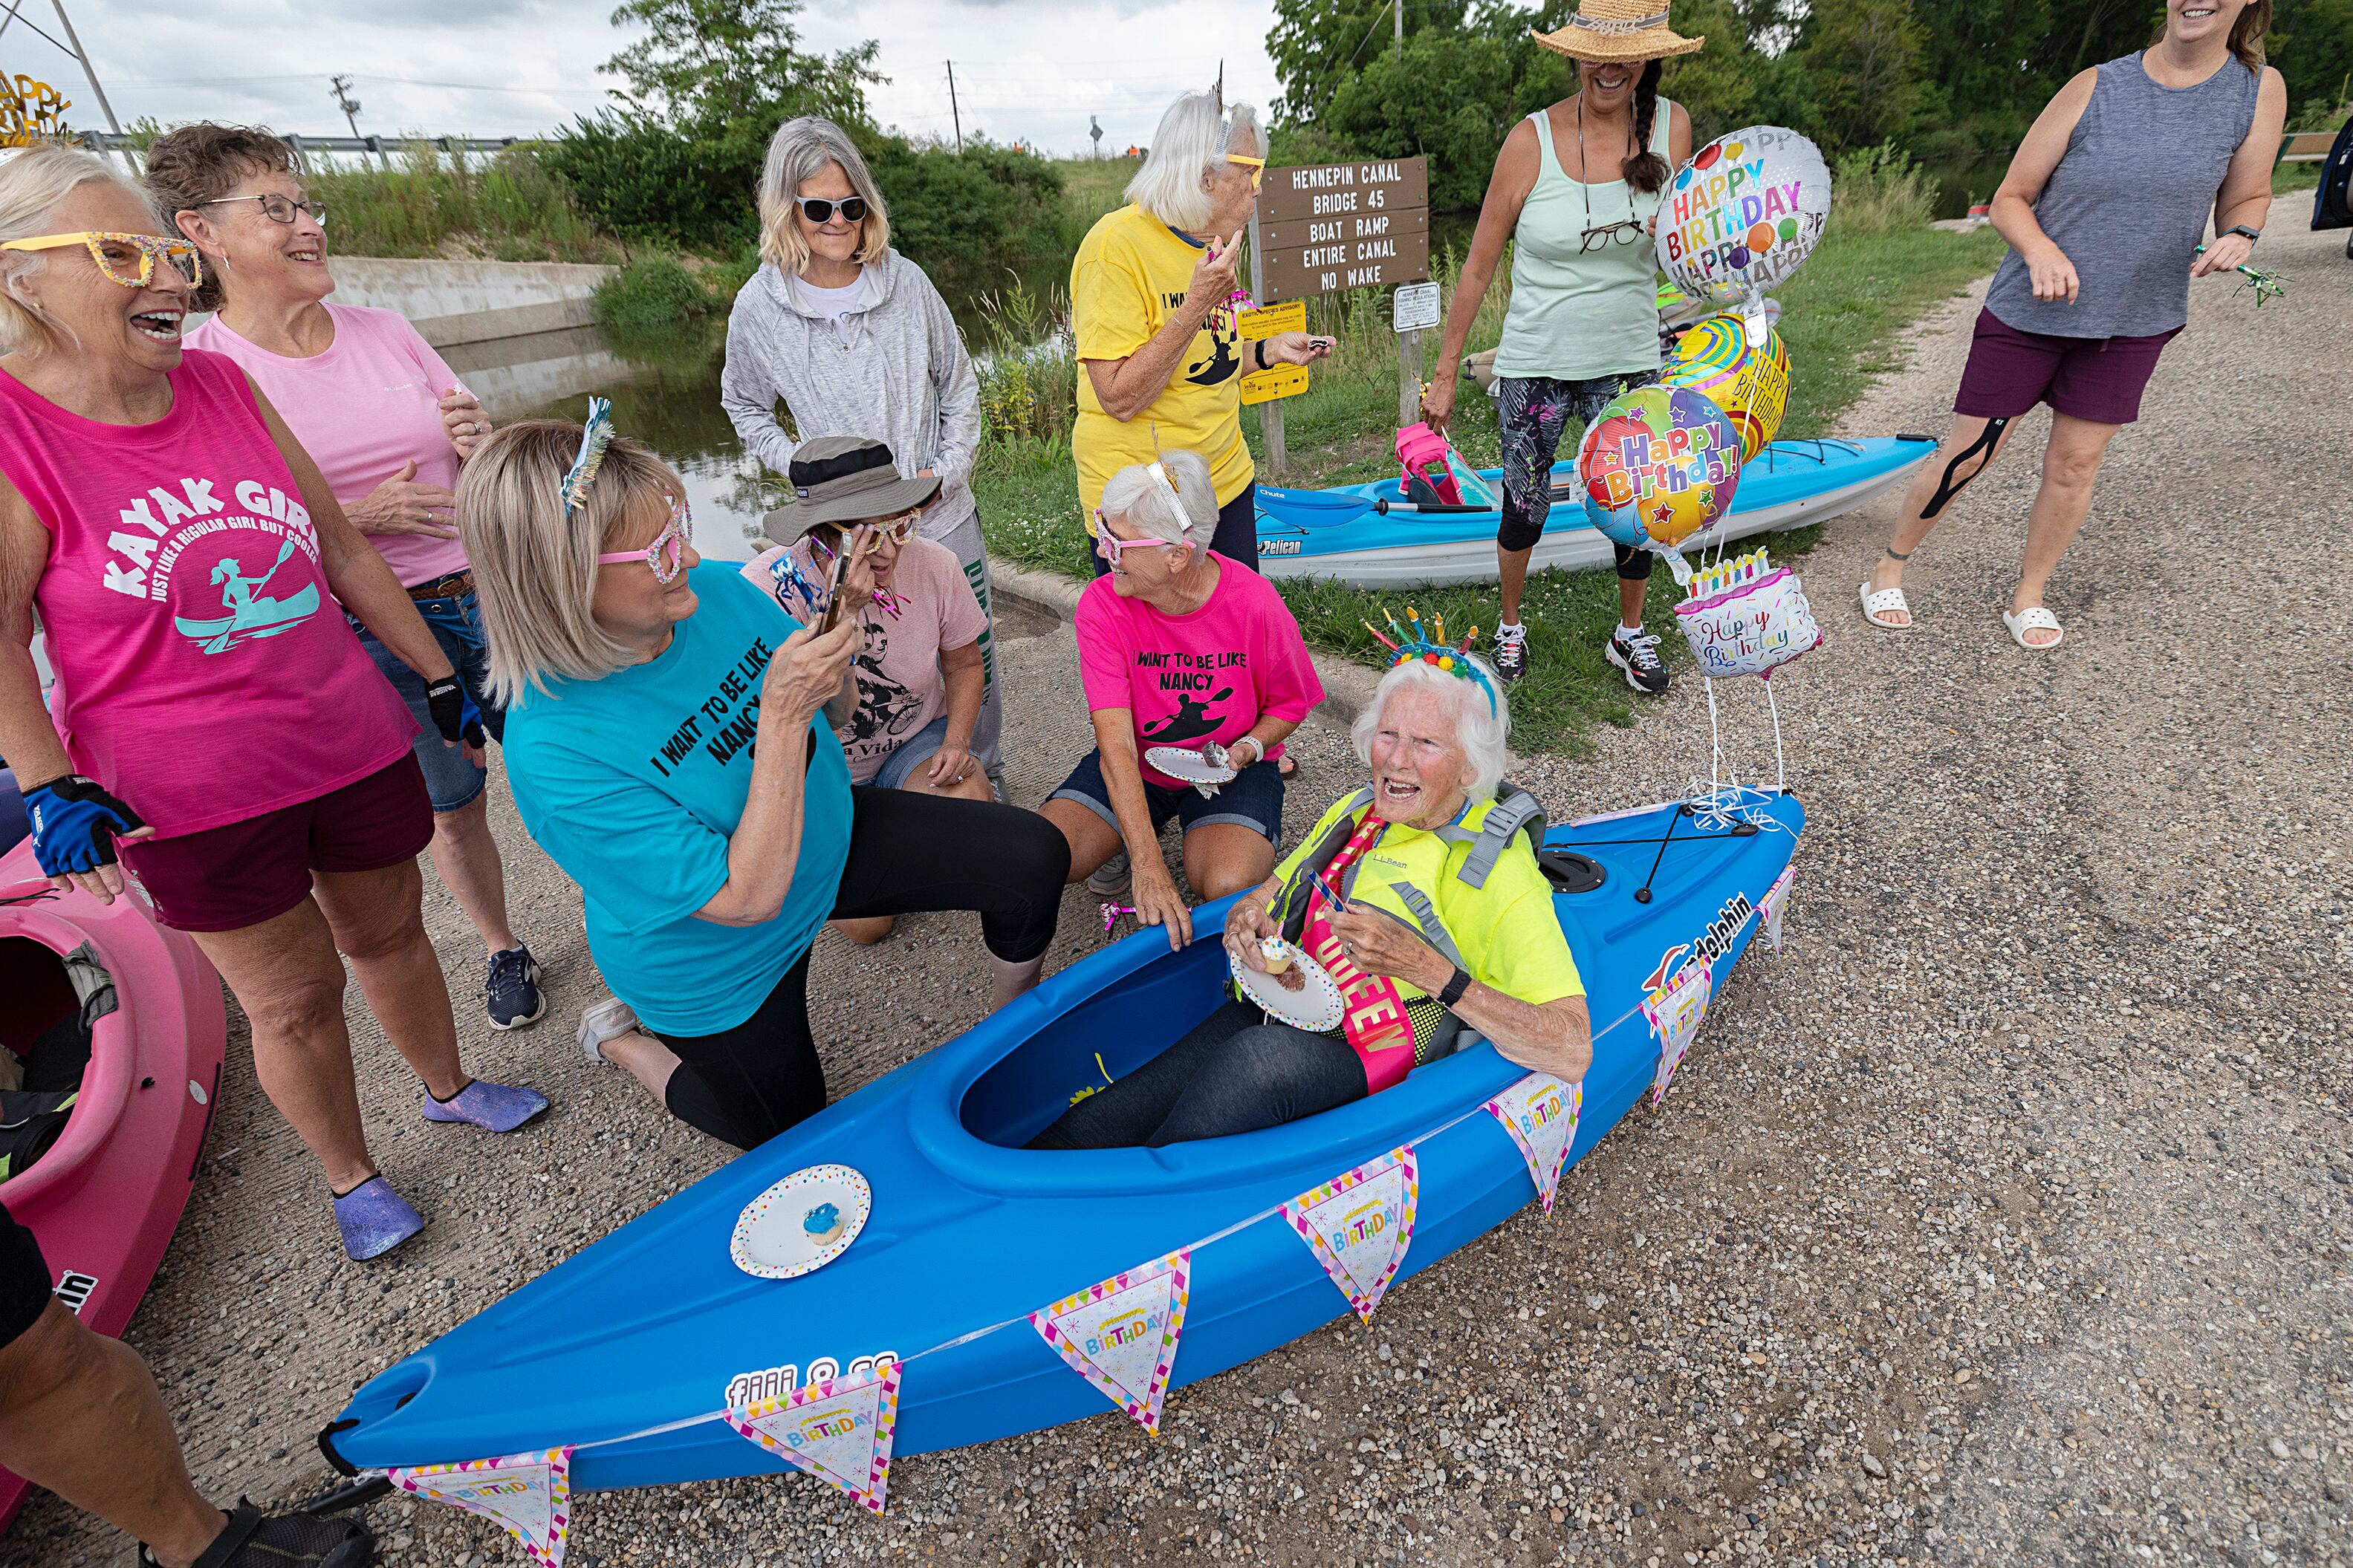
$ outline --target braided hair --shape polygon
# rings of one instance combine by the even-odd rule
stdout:
[[[1631,188],[1649,194],[1660,191],[1671,172],[1667,161],[1651,148],[1658,98],[1658,88],[1662,73],[1662,61],[1655,58],[1645,63],[1635,90],[1633,135],[1637,149],[1622,163],[1623,178]]]

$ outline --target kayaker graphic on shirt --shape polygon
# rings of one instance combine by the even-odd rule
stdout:
[[[1222,721],[1213,711],[1215,706],[1232,695],[1232,687],[1221,687],[1204,700],[1179,694],[1176,710],[1164,718],[1158,724],[1141,726],[1140,733],[1155,745],[1175,745],[1216,732]]]
[[[294,553],[295,542],[290,538],[283,543],[270,567],[257,577],[247,577],[237,557],[224,557],[216,563],[209,576],[209,584],[218,591],[226,616],[213,618],[174,617],[180,633],[198,641],[204,653],[218,654],[249,639],[275,636],[297,627],[317,612],[321,600],[316,584],[306,584],[301,590],[282,599],[255,596]]]

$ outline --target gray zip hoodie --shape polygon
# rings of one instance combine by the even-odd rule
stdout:
[[[786,476],[797,444],[776,419],[775,404],[783,398],[803,441],[825,436],[861,437],[888,443],[902,477],[928,467],[943,480],[940,497],[923,512],[919,530],[924,537],[942,538],[976,512],[968,482],[982,426],[976,378],[949,310],[921,268],[888,248],[880,260],[862,268],[858,304],[840,324],[812,310],[795,286],[773,263],[764,264],[740,291],[731,312],[721,388],[722,404],[746,447],[768,470]]]

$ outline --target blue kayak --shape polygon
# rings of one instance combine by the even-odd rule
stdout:
[[[1498,574],[1494,543],[1500,522],[1501,470],[1479,470],[1461,507],[1430,509],[1404,502],[1395,479],[1327,489],[1290,489],[1261,484],[1256,490],[1258,544],[1261,570],[1274,577],[1330,577],[1371,589],[1494,582]],[[1733,507],[1724,520],[1683,545],[1686,554],[1754,534],[1804,527],[1862,506],[1901,483],[1936,449],[1931,437],[1894,437],[1773,442],[1742,468]],[[1611,564],[1611,542],[1588,523],[1572,459],[1553,468],[1554,498],[1546,531],[1534,548],[1529,569],[1588,570]],[[1479,490],[1496,505],[1471,505],[1466,499]]]
[[[1389,1091],[1283,1127],[1167,1148],[1036,1152],[1020,1147],[1088,1087],[1132,1069],[1181,1036],[1223,999],[1222,900],[1194,912],[1198,940],[1175,954],[1159,931],[1140,931],[1076,963],[966,1033],[868,1086],[661,1204],[364,1384],[324,1441],[361,1468],[453,1462],[572,1444],[575,1489],[636,1487],[779,1471],[786,1467],[717,1418],[739,1373],[828,1363],[845,1370],[884,1352],[903,1359],[894,1450],[902,1455],[970,1445],[1074,1421],[1113,1408],[1029,1326],[1026,1313],[1261,1215],[1192,1252],[1190,1299],[1170,1384],[1178,1388],[1260,1356],[1345,1313],[1349,1304],[1275,1206],[1407,1142],[1419,1159],[1419,1213],[1398,1278],[1415,1275],[1530,1205],[1529,1165],[1483,1103],[1526,1076],[1483,1042],[1429,1065]],[[1559,918],[1588,987],[1598,1038],[1570,1161],[1588,1153],[1650,1088],[1661,1048],[1640,1008],[1646,991],[1696,956],[1711,959],[1718,989],[1760,923],[1754,909],[1789,864],[1805,816],[1796,797],[1750,791],[1721,797],[1715,813],[1669,805],[1551,828],[1544,856]],[[795,1279],[759,1279],[737,1268],[729,1247],[740,1211],[782,1177],[828,1162],[855,1167],[871,1184],[871,1218],[839,1258]]]

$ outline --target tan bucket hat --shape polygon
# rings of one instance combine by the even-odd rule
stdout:
[[[1635,62],[1696,52],[1704,47],[1704,39],[1681,37],[1668,26],[1669,11],[1660,0],[1585,0],[1559,30],[1548,34],[1531,28],[1531,37],[1542,47],[1570,58],[1593,63]]]
[[[889,445],[864,437],[822,437],[801,443],[789,463],[788,476],[797,498],[793,504],[764,515],[763,531],[776,542],[792,545],[820,523],[843,525],[898,515],[927,503],[939,492],[942,481],[934,476],[901,479]]]

